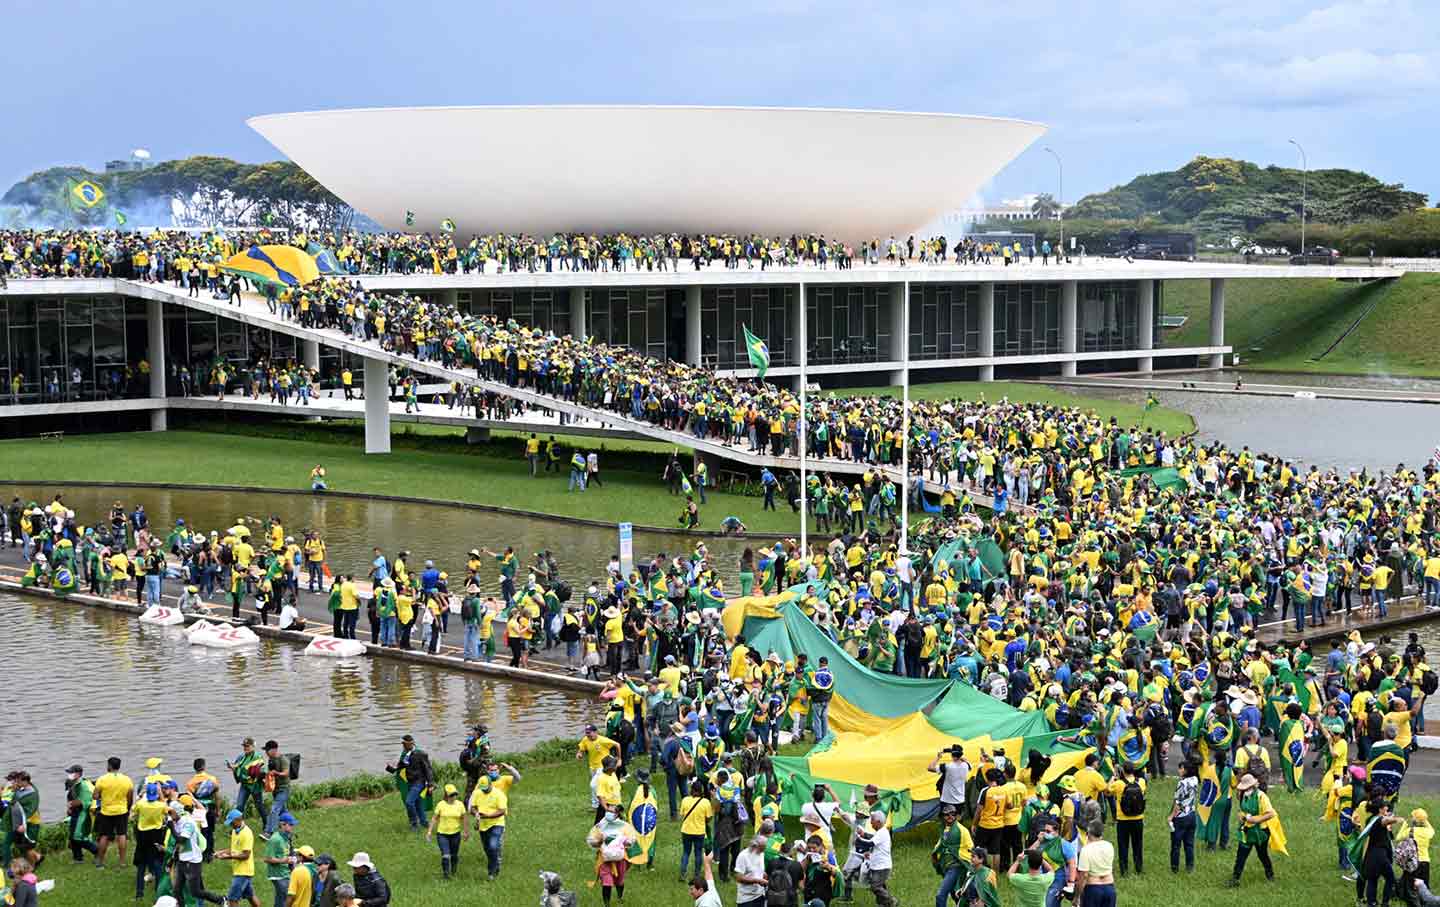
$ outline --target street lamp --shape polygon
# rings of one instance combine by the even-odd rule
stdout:
[[[1301,234],[1300,253],[1302,257],[1306,254],[1305,231],[1305,216],[1308,168],[1308,159],[1302,146],[1295,139],[1289,139],[1289,143],[1293,145],[1299,150],[1302,160],[1302,203],[1300,213],[1300,226]]]
[[[1042,149],[1055,158],[1059,172],[1059,183],[1057,205],[1057,213],[1059,221],[1060,243],[1060,254],[1065,255],[1065,245],[1063,215],[1063,163],[1058,153],[1048,146]]]

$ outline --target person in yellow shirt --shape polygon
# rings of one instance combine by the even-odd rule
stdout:
[[[592,775],[601,768],[605,757],[613,755],[618,759],[619,755],[618,743],[611,739],[598,733],[598,728],[592,724],[586,726],[584,734],[578,743],[576,757],[577,761],[583,759],[587,761],[588,772]]]
[[[998,769],[991,767],[985,775],[987,785],[981,792],[977,804],[973,830],[974,846],[984,848],[992,863],[998,865],[1002,853],[1005,849],[1005,817],[1010,798],[1003,773]]]
[[[716,813],[716,804],[706,793],[705,785],[700,779],[692,782],[689,795],[681,800],[679,811],[681,817],[682,856],[680,867],[680,876],[685,877],[692,851],[697,863],[703,862],[706,835],[709,821]]]
[[[493,882],[500,872],[504,833],[508,811],[508,795],[505,789],[491,780],[488,775],[482,775],[479,779],[469,805],[487,860],[488,879]]]
[[[306,536],[303,547],[307,572],[308,588],[310,592],[317,593],[321,591],[323,584],[323,572],[326,553],[326,545],[317,530],[308,530]],[[314,469],[322,469],[318,466]]]
[[[93,788],[93,801],[97,806],[98,814],[94,826],[97,843],[96,865],[103,867],[106,853],[112,839],[118,844],[119,866],[124,866],[128,848],[127,821],[134,804],[135,786],[132,779],[120,773],[121,759],[112,756],[107,763],[107,772],[95,781]]]
[[[1116,804],[1116,825],[1118,860],[1121,875],[1128,874],[1131,855],[1137,875],[1143,872],[1143,842],[1146,782],[1138,766],[1127,762],[1122,768],[1121,774],[1110,782],[1107,789]],[[1134,803],[1136,788],[1139,792],[1139,801]]]
[[[231,809],[226,816],[226,823],[231,829],[229,846],[214,853],[216,859],[233,861],[232,881],[225,898],[227,904],[237,905],[247,899],[253,907],[260,903],[252,885],[255,870],[254,851],[254,833],[245,823],[243,815],[239,810]]]
[[[449,879],[458,868],[460,860],[460,847],[462,839],[468,842],[469,830],[465,821],[467,809],[458,796],[458,790],[454,784],[445,784],[443,791],[443,799],[435,805],[426,834],[426,841],[436,838],[441,856],[442,878]],[[492,870],[491,880],[495,876]]]

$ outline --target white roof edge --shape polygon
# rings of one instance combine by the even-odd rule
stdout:
[[[403,105],[387,107],[358,107],[259,114],[246,119],[245,124],[256,129],[256,123],[279,119],[361,113],[398,112],[509,111],[528,110],[590,110],[727,111],[808,113],[851,114],[913,118],[940,118],[1025,125],[1048,131],[1048,124],[1020,118],[943,112],[890,110],[867,108],[842,108],[762,105],[756,106],[739,105],[594,103],[590,104],[432,105]]]

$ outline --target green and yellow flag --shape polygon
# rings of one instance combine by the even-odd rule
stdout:
[[[757,378],[763,381],[770,364],[770,354],[766,343],[751,332],[746,325],[742,325],[744,333],[749,361],[752,367],[757,368]]]
[[[456,228],[455,222],[448,218],[446,218],[441,221],[440,227],[442,231],[448,234],[455,232]]]
[[[1147,412],[1160,405],[1160,402],[1156,396],[1152,393],[1147,393],[1147,397],[1144,406],[1144,410]]]
[[[407,209],[405,212],[405,225],[408,227],[414,225],[414,218],[415,220],[414,212]]]
[[[123,212],[117,210],[113,212],[118,226],[122,227],[126,225],[127,219]]]
[[[84,180],[74,184],[71,190],[71,194],[76,204],[88,209],[96,207],[104,200],[105,194],[99,185],[89,180]]]

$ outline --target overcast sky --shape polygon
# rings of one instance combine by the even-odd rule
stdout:
[[[1147,172],[1175,168],[1198,153],[1298,166],[1293,137],[1306,147],[1312,168],[1349,167],[1440,197],[1435,137],[1440,103],[1440,16],[1435,0],[1344,0],[1328,5],[1290,1],[968,3],[753,0],[600,3],[368,2],[150,0],[134,7],[78,0],[4,0],[6,89],[0,98],[0,189],[38,169],[69,162],[94,167],[143,146],[161,160],[208,152],[256,162],[280,155],[243,121],[261,113],[354,106],[578,103],[674,103],[854,107],[1014,116],[1044,122],[1051,131],[984,189],[985,202],[1057,188],[1055,161],[1039,149],[1048,144],[1064,156],[1067,202]]]

